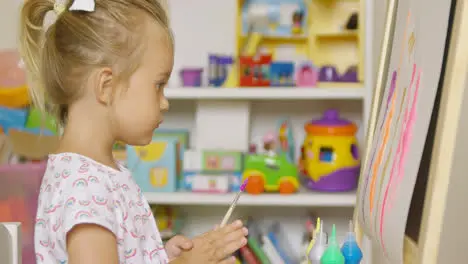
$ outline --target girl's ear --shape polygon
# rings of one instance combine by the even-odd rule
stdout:
[[[110,105],[112,102],[112,98],[114,94],[114,84],[113,80],[114,76],[113,77],[112,69],[107,67],[101,69],[96,73],[95,77],[94,88],[95,96],[98,102],[105,105]]]

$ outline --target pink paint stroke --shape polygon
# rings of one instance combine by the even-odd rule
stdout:
[[[389,199],[389,201],[384,203],[385,206],[387,206],[387,209],[391,210],[393,206],[393,195],[397,186],[397,182],[398,176],[402,171],[404,160],[404,153],[406,152],[408,145],[407,139],[407,135],[411,132],[409,127],[410,117],[411,110],[413,106],[410,105],[413,92],[416,72],[416,66],[417,65],[413,64],[413,68],[411,80],[407,95],[407,99],[408,103],[404,113],[402,130],[400,131],[398,148],[392,168],[389,184],[388,184],[385,197]],[[413,98],[416,98],[417,94],[413,95]],[[417,101],[413,100],[413,105]]]
[[[396,191],[404,176],[403,172],[406,162],[407,153],[412,136],[413,129],[416,116],[416,105],[419,93],[421,71],[419,71],[415,87],[415,91],[413,96],[413,100],[411,107],[407,107],[405,111],[403,123],[403,129],[400,134],[400,138],[396,156],[397,160],[392,167],[389,183],[387,186],[385,193],[380,218],[380,238],[382,249],[386,255],[385,243],[383,239],[383,228],[385,220],[386,209],[392,210]],[[409,92],[410,95],[413,87],[416,65],[413,65],[413,70]],[[408,100],[410,100],[411,96],[408,96]],[[395,178],[395,173],[397,174]]]
[[[402,147],[403,145],[402,152],[400,158],[399,166],[397,167],[398,171],[397,176],[395,180],[395,184],[391,188],[391,194],[389,197],[391,201],[390,206],[390,210],[393,205],[393,201],[395,197],[395,193],[397,190],[403,178],[404,174],[404,170],[407,160],[407,154],[412,137],[413,129],[415,121],[416,115],[416,105],[419,92],[421,74],[422,73],[418,72],[418,76],[417,78],[416,85],[413,97],[414,99],[411,106],[409,113],[408,111],[408,116],[406,126],[406,131],[403,135],[402,142]]]

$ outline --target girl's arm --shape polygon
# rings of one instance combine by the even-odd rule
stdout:
[[[118,264],[119,260],[117,248],[117,243],[115,235],[109,230],[98,225],[92,224],[79,224],[74,227],[68,232],[67,237],[68,264]]]

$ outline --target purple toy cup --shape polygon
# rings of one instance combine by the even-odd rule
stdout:
[[[183,86],[188,87],[199,87],[201,86],[201,82],[203,69],[199,68],[193,68],[191,69],[184,69],[180,72],[182,80]]]

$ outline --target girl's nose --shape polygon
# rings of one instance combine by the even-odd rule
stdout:
[[[161,99],[160,106],[160,110],[163,112],[167,112],[169,109],[169,102],[166,97],[164,97]]]

